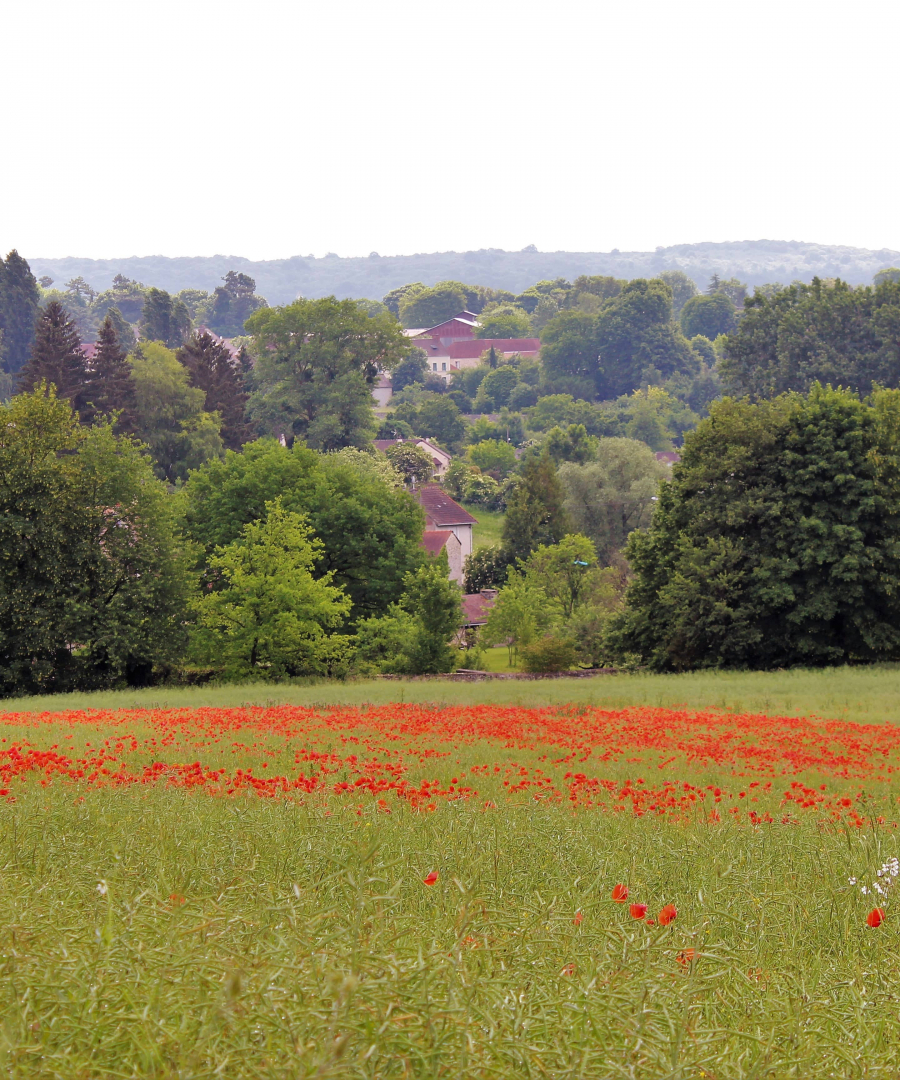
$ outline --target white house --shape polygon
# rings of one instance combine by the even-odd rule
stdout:
[[[478,523],[476,519],[452,499],[436,484],[426,484],[419,488],[416,494],[420,505],[424,510],[426,518],[426,536],[429,531],[451,531],[460,542],[460,551],[461,567],[474,549],[473,534],[474,525]]]

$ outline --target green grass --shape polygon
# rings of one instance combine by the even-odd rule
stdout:
[[[497,511],[488,511],[481,507],[461,503],[468,512],[478,519],[478,524],[474,527],[473,538],[475,549],[487,546],[500,545],[502,537],[502,531],[505,514]]]
[[[228,686],[172,687],[3,699],[0,703],[0,711],[33,711],[96,708],[235,706],[246,704],[355,704],[397,701],[457,704],[486,703],[541,706],[568,702],[614,708],[642,705],[722,710],[792,716],[812,715],[863,722],[900,722],[900,664],[813,670],[797,669],[779,672],[698,672],[681,675],[624,674],[580,680],[503,681],[468,684],[439,680],[366,680],[298,685],[249,684]]]
[[[894,912],[877,932],[864,925],[870,903],[847,878],[872,873],[886,856],[898,853],[896,832],[885,826],[849,830],[811,817],[762,827],[707,820],[707,807],[671,820],[537,802],[528,793],[510,797],[483,766],[552,769],[541,741],[503,736],[443,744],[438,715],[417,739],[380,733],[376,756],[389,763],[408,746],[426,751],[416,768],[423,775],[469,773],[480,797],[421,812],[394,798],[381,812],[372,797],[317,794],[299,803],[244,794],[232,799],[154,784],[94,790],[70,781],[14,780],[15,802],[0,801],[0,1050],[11,1078],[253,1078],[384,1078],[694,1080],[896,1078],[900,961]],[[137,719],[118,726],[52,720],[23,730],[33,748],[63,745],[75,756],[108,741],[121,763],[129,761],[129,737],[154,740],[158,760],[201,760],[204,765],[285,767],[299,748],[375,753],[362,741],[278,733],[275,715],[215,739],[207,724],[150,727]],[[678,919],[667,928],[637,922],[610,895],[620,881],[655,914],[666,902],[678,905]],[[580,758],[576,768],[621,780],[637,771],[660,783],[653,753],[640,762]],[[732,764],[691,766],[687,756],[673,776],[739,788]],[[24,734],[21,726],[0,723],[1,746]],[[432,888],[422,882],[432,869],[441,875]],[[685,949],[695,950],[692,964],[677,962]],[[879,806],[897,797],[878,791]]]
[[[628,748],[650,719],[614,728],[610,743],[586,745],[575,717],[571,745],[504,728],[507,707],[526,705],[668,706],[896,723],[900,667],[884,666],[816,671],[606,677],[528,682],[370,681],[341,684],[180,688],[6,700],[0,730],[0,1060],[11,1079],[269,1080],[310,1079],[617,1080],[773,1080],[827,1077],[894,1080],[900,1029],[900,912],[872,931],[864,920],[874,901],[849,884],[900,851],[895,821],[900,797],[900,739],[874,757],[899,771],[860,782],[853,751],[833,775],[799,773],[805,783],[854,796],[866,786],[862,829],[800,811],[782,821],[782,795],[794,775],[766,757],[765,738],[742,719],[720,746],[746,745],[745,756],[702,761],[682,746],[676,754]],[[38,767],[20,779],[12,775],[20,756],[60,748],[74,759],[96,755],[104,743],[123,768],[142,739],[146,761],[202,762],[204,769],[255,767],[258,776],[309,774],[321,766],[306,750],[373,760],[363,771],[377,777],[405,754],[410,778],[472,783],[480,793],[468,802],[439,799],[428,813],[391,796],[381,809],[372,795],[318,792],[294,801],[243,793],[232,797],[152,783],[97,789]],[[390,713],[382,729],[288,730],[278,710],[257,719],[231,713],[217,734],[208,721],[54,716],[58,709],[399,702],[499,705],[496,734],[472,736],[464,713],[460,735],[446,742],[439,708],[414,738],[403,732],[404,712]],[[772,811],[773,825],[709,819],[709,803],[670,819],[509,794],[501,779],[520,775],[550,772],[563,787],[563,769],[621,783],[628,778],[723,786],[735,808],[754,774],[774,777],[777,789],[753,805]],[[679,908],[672,927],[646,926],[609,898],[612,885],[621,881],[654,912],[670,901]],[[811,737],[801,733],[783,743],[808,751]],[[32,721],[8,713],[51,709]],[[431,889],[421,880],[433,868],[441,875]],[[684,949],[696,950],[691,965],[677,960]]]

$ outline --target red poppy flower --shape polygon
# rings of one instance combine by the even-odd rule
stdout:
[[[647,911],[647,905],[642,903],[632,903],[630,906],[629,911],[632,918],[639,920],[644,919]]]
[[[570,976],[574,975],[576,968],[575,963],[568,963],[562,968],[561,975]]]
[[[576,914],[573,921],[576,926],[581,924],[583,920],[583,913],[579,910]]]
[[[676,961],[683,966],[687,967],[694,960],[695,950],[692,948],[686,948],[679,952],[676,957]]]
[[[660,912],[658,916],[658,921],[660,925],[667,925],[673,921],[674,921],[677,916],[677,910],[674,904],[667,904]]]
[[[437,882],[439,875],[438,871],[432,871],[423,879],[423,883],[428,886],[432,886]]]
[[[651,918],[647,918],[649,919],[646,919],[646,925],[651,926],[655,925],[655,920]]]
[[[884,921],[885,915],[884,909],[880,908],[876,908],[869,912],[866,919],[867,923],[870,928],[877,928]]]
[[[628,886],[621,884],[616,884],[612,892],[612,899],[618,903],[623,903],[627,900],[628,894]]]

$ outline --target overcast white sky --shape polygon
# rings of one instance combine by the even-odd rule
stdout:
[[[115,2],[8,2],[0,7],[0,57],[4,86],[0,125],[0,250],[16,247],[27,257],[233,254],[258,259],[304,254],[395,254],[536,244],[540,250],[646,250],[673,243],[768,238],[900,248],[900,216],[897,212],[897,56],[900,4],[881,2],[586,2],[354,0]]]

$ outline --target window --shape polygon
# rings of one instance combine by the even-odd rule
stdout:
[[[442,371],[446,371],[447,369],[447,365],[446,363],[442,363]]]
[[[433,371],[437,372],[438,368],[437,366],[437,362],[434,362],[433,365]]]

